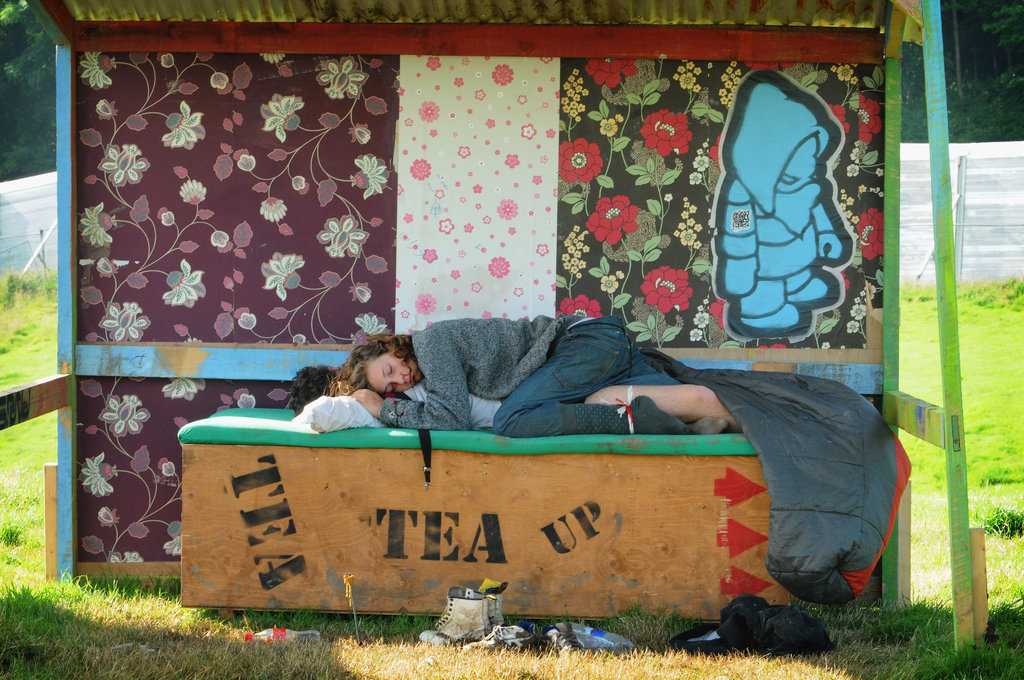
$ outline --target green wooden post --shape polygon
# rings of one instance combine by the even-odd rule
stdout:
[[[889,393],[899,390],[899,332],[900,260],[900,147],[902,112],[901,105],[901,63],[899,57],[890,55],[885,60],[885,126],[884,226],[883,299],[883,399],[889,399]],[[900,545],[899,528],[897,524],[893,529],[882,560],[882,594],[885,601],[897,601],[900,597],[899,567],[901,552],[909,551],[909,545]]]
[[[937,297],[944,412],[944,444],[946,467],[955,638],[958,646],[974,642],[974,631],[965,443],[963,435],[962,402],[955,271],[955,253],[953,245],[952,196],[949,165],[949,150],[945,77],[939,0],[924,0],[922,8],[924,39],[923,43],[932,186]]]

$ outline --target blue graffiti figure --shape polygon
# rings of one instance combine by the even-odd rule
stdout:
[[[839,307],[846,294],[841,272],[851,262],[855,240],[840,210],[831,167],[843,144],[844,131],[822,99],[777,71],[752,71],[739,83],[720,143],[721,172],[712,210],[715,233],[713,244],[715,294],[726,302],[724,316],[726,332],[735,339],[772,338],[803,339],[815,331],[818,313]]]

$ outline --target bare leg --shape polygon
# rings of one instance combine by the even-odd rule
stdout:
[[[660,409],[688,423],[704,418],[720,418],[728,421],[728,432],[739,432],[740,428],[733,417],[720,401],[713,391],[703,386],[681,384],[677,385],[632,385],[632,396],[649,396]],[[628,403],[630,385],[619,385],[604,388],[588,396],[584,401],[588,404],[605,404]]]

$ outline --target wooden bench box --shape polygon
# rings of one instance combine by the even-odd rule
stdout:
[[[717,618],[721,607],[741,593],[756,593],[774,604],[789,601],[789,594],[765,572],[769,502],[757,457],[744,436],[581,436],[513,440],[482,432],[433,432],[432,484],[425,489],[418,433],[407,430],[348,430],[318,435],[290,422],[290,411],[267,409],[231,409],[183,427],[183,512],[182,603],[189,607],[348,611],[343,576],[353,573],[358,611],[381,613],[439,613],[449,585],[477,586],[485,577],[509,583],[503,610],[521,616],[611,617],[630,607],[663,608],[691,617]]]

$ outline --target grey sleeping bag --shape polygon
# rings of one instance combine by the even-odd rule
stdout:
[[[909,472],[909,460],[889,426],[866,398],[839,382],[796,374],[714,369],[693,370],[658,351],[644,350],[652,364],[684,383],[702,385],[712,389],[740,425],[758,455],[771,500],[766,565],[768,572],[793,595],[810,602],[834,604],[852,600],[863,588],[886,543]]]

